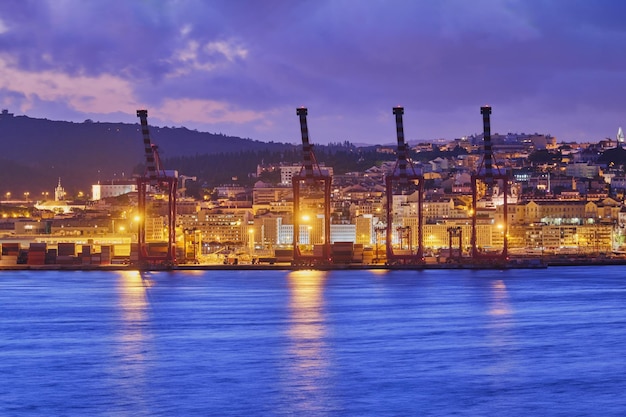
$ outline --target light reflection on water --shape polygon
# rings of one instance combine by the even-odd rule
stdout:
[[[491,289],[491,295],[490,299],[491,303],[489,314],[494,320],[493,322],[500,325],[507,322],[512,313],[508,298],[507,288],[503,280],[492,280],[490,285]],[[497,320],[496,318],[501,315],[503,319]]]
[[[288,381],[299,389],[290,391],[296,395],[298,401],[294,402],[296,414],[301,413],[311,412],[319,408],[322,404],[326,406],[329,399],[325,398],[321,389],[323,382],[328,379],[329,366],[328,349],[325,339],[327,335],[326,322],[324,315],[324,287],[327,276],[327,272],[310,270],[291,271],[287,276],[289,288],[289,325],[287,332],[289,337],[288,354],[290,362],[286,369]]]
[[[111,384],[115,387],[115,394],[123,401],[135,402],[138,412],[148,413],[145,392],[150,389],[148,378],[148,370],[150,359],[148,355],[151,349],[152,337],[149,330],[149,311],[148,290],[154,284],[148,277],[138,271],[121,271],[116,284],[117,301],[116,305],[120,319],[114,331],[114,341],[112,345],[114,349],[110,374],[112,378]]]
[[[140,341],[144,339],[144,335],[140,326],[136,325],[145,322],[147,316],[146,311],[148,306],[147,295],[147,290],[152,284],[149,278],[145,279],[139,271],[122,271],[119,278],[116,286],[118,295],[117,306],[122,314],[122,324],[127,325],[123,334],[123,340],[134,341]]]
[[[488,333],[487,337],[492,350],[491,354],[493,359],[487,368],[490,374],[494,376],[494,382],[498,383],[502,382],[495,376],[510,373],[514,365],[512,357],[508,352],[514,348],[515,342],[514,337],[512,336],[514,328],[513,311],[510,303],[506,285],[504,281],[500,279],[490,280],[489,287],[490,292],[489,296],[488,317],[487,329]]]

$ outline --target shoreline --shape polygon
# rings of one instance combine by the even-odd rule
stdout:
[[[379,264],[338,264],[307,266],[295,266],[287,263],[270,265],[252,264],[225,265],[221,264],[185,264],[172,266],[154,267],[142,267],[134,265],[117,264],[107,265],[67,265],[57,264],[35,265],[0,265],[0,274],[4,271],[168,271],[221,270],[226,271],[249,270],[282,270],[286,271],[309,270],[331,271],[352,270],[434,270],[463,269],[490,270],[497,269],[501,270],[508,269],[544,269],[552,267],[573,266],[621,266],[626,265],[626,259],[601,259],[599,260],[549,260],[542,263],[513,263],[488,265],[490,264],[473,264],[469,263],[461,264],[452,263],[448,264],[389,265]]]

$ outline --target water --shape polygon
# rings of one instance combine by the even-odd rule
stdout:
[[[285,272],[275,271],[129,272],[0,272],[0,416],[515,416],[626,416],[626,283],[623,267],[562,268],[542,270],[478,271],[382,271]]]

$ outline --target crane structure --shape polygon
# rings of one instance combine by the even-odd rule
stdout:
[[[162,167],[157,146],[151,143],[147,118],[148,110],[137,110],[137,115],[140,120],[145,153],[146,167],[144,175],[137,179],[139,220],[138,229],[138,260],[140,266],[170,266],[176,264],[175,230],[176,216],[176,192],[178,179],[175,174],[169,174]],[[146,240],[147,197],[149,187],[153,190],[167,195],[167,247],[160,246],[160,250],[151,250]]]
[[[415,169],[408,155],[408,148],[404,138],[403,118],[404,108],[397,106],[392,109],[396,119],[397,149],[398,157],[392,173],[386,177],[386,215],[387,219],[386,234],[386,248],[387,264],[407,264],[412,265],[424,263],[423,248],[423,197],[424,179]],[[417,196],[416,212],[405,213],[398,223],[394,217],[394,197],[408,200],[409,195]],[[395,249],[393,243],[394,229],[399,241],[399,248]],[[407,249],[403,249],[403,243],[406,239]]]
[[[448,227],[447,230],[449,236],[448,243],[448,263],[452,262],[456,259],[459,263],[462,262],[463,253],[462,240],[462,227],[458,226],[454,226],[452,227]],[[453,245],[454,238],[457,238],[458,247],[458,251],[455,257]]]
[[[472,175],[472,203],[471,254],[472,258],[476,263],[507,261],[508,257],[508,209],[509,179],[506,173],[500,172],[500,168],[496,165],[497,173],[494,173],[493,153],[491,139],[490,115],[492,111],[490,106],[482,106],[480,110],[483,118],[483,132],[484,152],[483,159],[479,165],[476,174]],[[487,250],[478,246],[477,228],[478,220],[489,219],[488,213],[496,210],[493,200],[496,193],[501,193],[503,198],[503,223],[498,225],[501,233],[503,242],[501,251]]]
[[[330,200],[332,177],[327,173],[321,170],[313,151],[313,146],[309,141],[309,135],[307,123],[307,107],[296,108],[300,123],[303,151],[303,165],[298,175],[292,176],[292,182],[294,202],[293,221],[293,265],[307,265],[330,263]],[[304,253],[302,249],[301,234],[301,227],[306,227],[305,233],[308,238],[308,245],[310,249]]]

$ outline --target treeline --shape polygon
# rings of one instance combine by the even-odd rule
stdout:
[[[303,158],[301,146],[295,146],[281,151],[261,150],[242,151],[225,153],[175,157],[164,160],[164,165],[169,169],[178,170],[180,174],[188,176],[196,176],[200,184],[210,188],[220,185],[234,182],[246,186],[251,185],[258,180],[252,173],[256,173],[257,165],[269,165],[282,163],[289,164],[302,162]],[[314,152],[318,163],[333,167],[334,173],[340,175],[349,172],[362,172],[385,161],[396,161],[397,155],[376,152],[376,146],[366,147],[358,147],[345,143],[314,146]],[[453,157],[468,153],[460,147],[450,151],[442,151],[436,148],[432,151],[419,153],[410,152],[410,157],[416,161],[420,160],[427,161],[439,157]],[[272,178],[276,181],[280,178],[276,176],[272,177],[268,176],[265,180]],[[142,172],[143,167],[138,167],[136,173]]]
[[[163,165],[169,169],[178,170],[180,174],[188,176],[196,176],[200,184],[209,187],[235,182],[244,186],[253,184],[259,179],[249,174],[256,173],[258,165],[284,164],[300,163],[303,159],[302,148],[295,146],[289,149],[277,152],[268,150],[256,151],[244,151],[225,153],[175,157],[164,160]],[[333,167],[335,174],[341,174],[353,171],[362,171],[386,160],[394,160],[394,155],[376,153],[375,147],[367,148],[358,148],[351,146],[315,146],[314,151],[318,162]],[[143,171],[143,166],[138,166],[135,171],[139,173]]]

